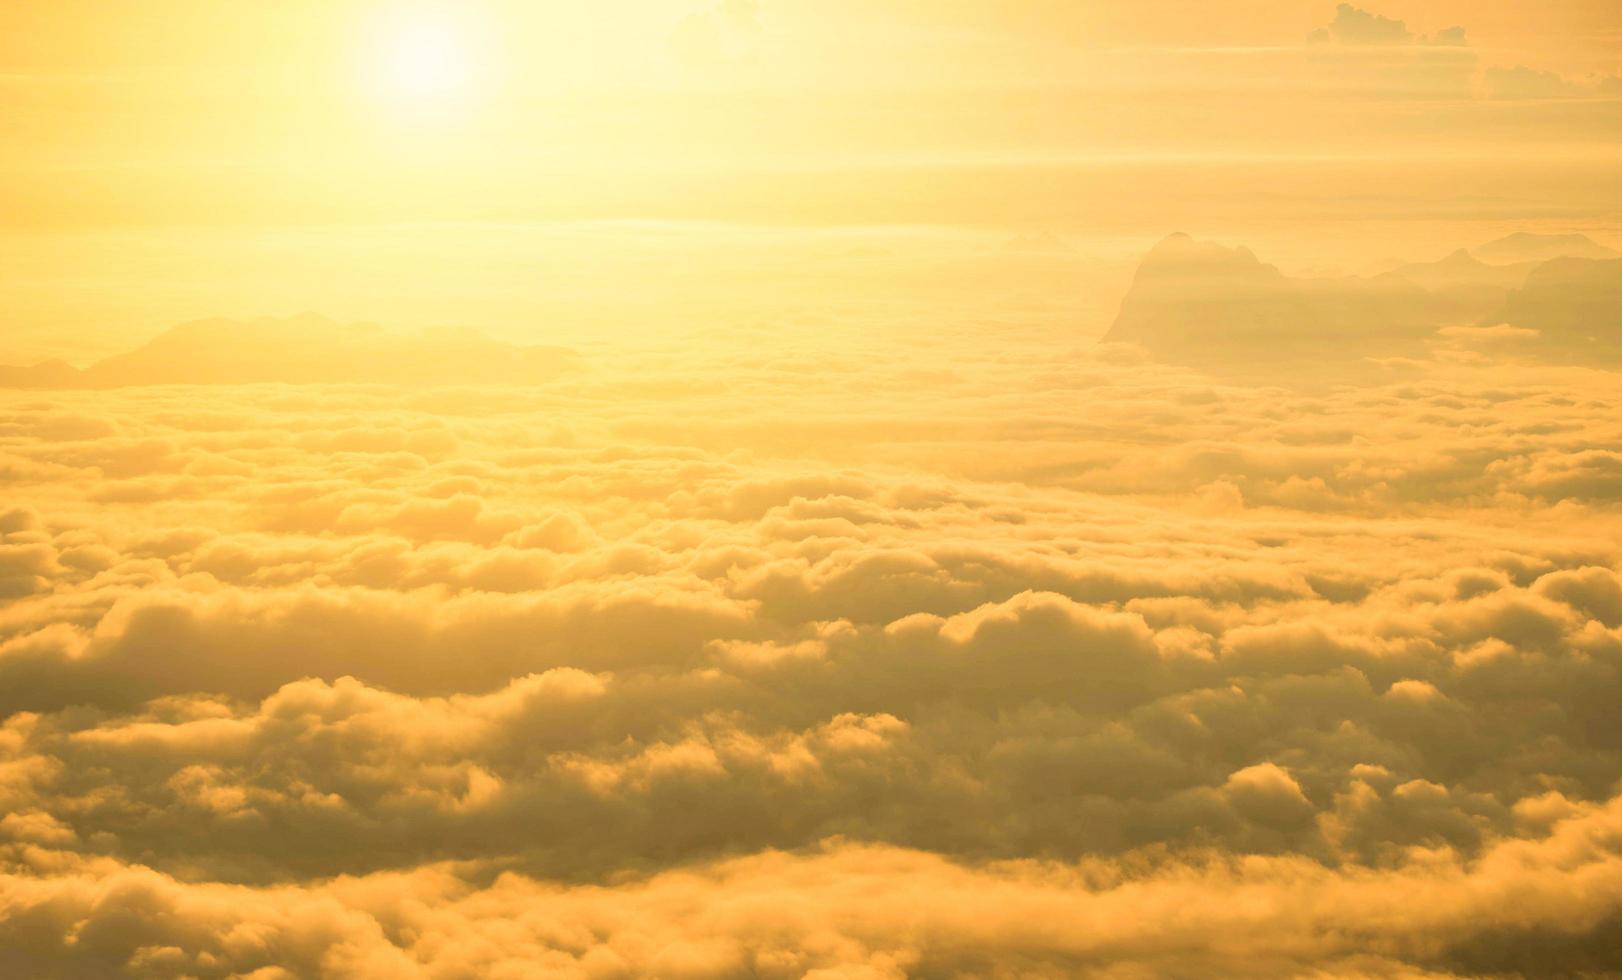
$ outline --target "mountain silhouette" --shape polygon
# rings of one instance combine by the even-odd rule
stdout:
[[[1382,275],[1396,277],[1432,291],[1442,291],[1468,289],[1495,289],[1505,292],[1522,286],[1537,262],[1519,262],[1508,264],[1491,264],[1482,260],[1467,249],[1458,249],[1442,259],[1427,263],[1411,263],[1400,265]]]
[[[1536,346],[1543,355],[1575,361],[1622,362],[1622,258],[1603,260],[1576,258],[1560,258],[1541,264],[1531,272],[1522,288],[1509,294],[1496,321],[1538,331]]]
[[[1622,258],[1559,257],[1542,261],[1486,262],[1479,253],[1512,258],[1560,250],[1611,252],[1583,236],[1513,235],[1474,250],[1458,250],[1436,262],[1407,264],[1372,277],[1290,278],[1246,248],[1199,241],[1179,232],[1161,241],[1143,258],[1116,319],[1103,341],[1137,344],[1163,360],[1217,368],[1336,363],[1423,354],[1440,328],[1507,323],[1538,332],[1535,353],[1562,360],[1582,356],[1622,360]]]
[[[1417,347],[1436,327],[1468,317],[1468,307],[1487,303],[1464,303],[1444,292],[1433,292],[1395,273],[1369,278],[1295,279],[1260,261],[1249,249],[1198,241],[1179,232],[1158,243],[1144,258],[1105,342],[1134,343],[1167,360],[1214,364],[1333,357],[1339,358],[1397,354]]]
[[[520,384],[546,380],[578,365],[578,355],[561,347],[511,345],[468,329],[441,329],[412,334],[395,334],[373,324],[342,324],[315,314],[305,314],[287,319],[199,320],[174,327],[137,349],[106,358],[81,370],[58,360],[27,367],[0,367],[0,386],[39,388],[108,388],[163,384],[336,383]]]
[[[1522,232],[1512,234],[1470,250],[1476,258],[1492,264],[1540,263],[1560,258],[1611,259],[1622,258],[1622,252],[1601,245],[1584,235],[1578,234],[1549,235]]]

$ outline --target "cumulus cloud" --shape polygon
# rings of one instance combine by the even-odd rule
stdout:
[[[1459,348],[1422,350],[1402,369],[1323,384],[1213,376],[1108,346],[1062,350],[1018,338],[988,357],[981,338],[944,338],[928,349],[875,337],[867,348],[637,350],[537,386],[248,384],[13,391],[0,395],[0,713],[0,972],[42,976],[975,975],[1016,964],[1032,975],[1454,975],[1537,966],[1570,972],[1613,968],[1622,741],[1612,721],[1622,655],[1617,469],[1622,437],[1613,373]]]
[[[1014,962],[1033,975],[1146,974],[1456,976],[1495,962],[1552,972],[1578,972],[1607,961],[1621,861],[1617,853],[1618,806],[1615,802],[1578,808],[1538,836],[1501,841],[1472,861],[1444,849],[1416,849],[1398,864],[1373,870],[1337,869],[1294,857],[1231,859],[1216,855],[1181,864],[1013,862],[971,867],[919,851],[829,841],[803,856],[773,851],[659,874],[611,887],[554,883],[474,867],[442,864],[289,887],[259,888],[193,882],[105,859],[79,859],[39,847],[22,852],[0,882],[10,915],[0,926],[7,964],[48,976],[86,969],[168,975],[412,977],[544,973],[559,976],[904,976],[989,973]],[[70,926],[74,942],[57,938]]]
[[[1348,3],[1339,3],[1336,9],[1336,15],[1329,25],[1314,31],[1308,38],[1309,42],[1381,46],[1416,44],[1431,46],[1461,46],[1467,43],[1465,30],[1457,25],[1426,36],[1414,35],[1403,21],[1365,10]]]
[[[1513,99],[1559,98],[1575,94],[1581,91],[1580,87],[1554,72],[1533,69],[1526,66],[1516,66],[1511,68],[1491,67],[1485,70],[1483,80],[1488,96],[1492,98]]]
[[[1592,76],[1585,78],[1569,78],[1553,71],[1518,65],[1510,67],[1489,67],[1483,72],[1482,87],[1487,98],[1503,100],[1549,100],[1578,98],[1593,99],[1610,99],[1622,93],[1622,75],[1615,74]]]

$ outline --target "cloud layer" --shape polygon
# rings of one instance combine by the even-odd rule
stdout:
[[[1618,506],[1622,491],[1622,421],[1612,372],[1508,362],[1489,336],[1465,331],[1353,384],[1237,384],[1154,363],[1123,344],[1071,350],[1017,332],[989,351],[985,333],[835,343],[785,328],[598,363],[539,388],[254,384],[5,392],[0,457],[11,508],[0,514],[0,966],[37,976],[766,976],[1331,974],[1408,976],[1612,968],[1622,891],[1622,741],[1613,722],[1622,655]]]

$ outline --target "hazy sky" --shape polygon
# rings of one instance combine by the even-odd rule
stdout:
[[[1615,158],[1615,40],[1622,23],[1614,4],[1429,4],[1417,9],[1338,15],[1332,4],[828,3],[648,0],[577,5],[415,0],[238,6],[164,0],[153,5],[11,4],[1,16],[0,81],[6,91],[7,224],[15,227],[141,223],[259,223],[615,217],[808,222],[1122,222],[1121,210],[1217,180],[1229,201],[1307,163],[1339,162],[1337,194],[1314,194],[1318,206],[1373,194],[1414,209],[1436,201],[1434,165],[1536,164],[1545,181]],[[1488,187],[1509,190],[1508,174],[1477,175]],[[444,77],[410,81],[413,69]]]
[[[178,320],[232,311],[287,315],[306,309],[416,323],[463,321],[515,336],[550,318],[566,331],[603,329],[600,304],[536,305],[526,284],[545,276],[551,294],[613,295],[643,270],[614,260],[576,267],[602,235],[548,250],[561,234],[489,233],[490,224],[623,221],[687,223],[683,245],[660,262],[712,287],[706,314],[737,319],[789,308],[739,289],[735,240],[696,233],[719,224],[757,227],[959,226],[989,233],[988,246],[1028,231],[1068,232],[1080,254],[1071,274],[1071,320],[1096,337],[1126,281],[1119,267],[1171,230],[1242,238],[1301,266],[1358,271],[1385,257],[1428,258],[1523,227],[1616,237],[1619,221],[1617,40],[1622,17],[1615,3],[1436,3],[1340,12],[1333,3],[885,3],[638,0],[583,4],[410,0],[228,4],[175,0],[137,4],[9,3],[0,12],[0,160],[1,294],[13,317],[13,358],[71,354],[61,337],[79,334],[103,353]],[[745,246],[745,260],[774,255],[802,275],[807,256],[771,234]],[[985,314],[1007,305],[1006,288],[961,298]],[[647,282],[641,294],[693,313],[683,295]],[[282,246],[313,225],[290,260]]]

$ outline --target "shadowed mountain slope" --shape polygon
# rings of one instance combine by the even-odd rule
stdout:
[[[1572,360],[1622,361],[1622,258],[1606,260],[1563,258],[1545,262],[1532,271],[1523,287],[1508,296],[1497,321],[1539,332],[1538,349],[1549,356]]]

